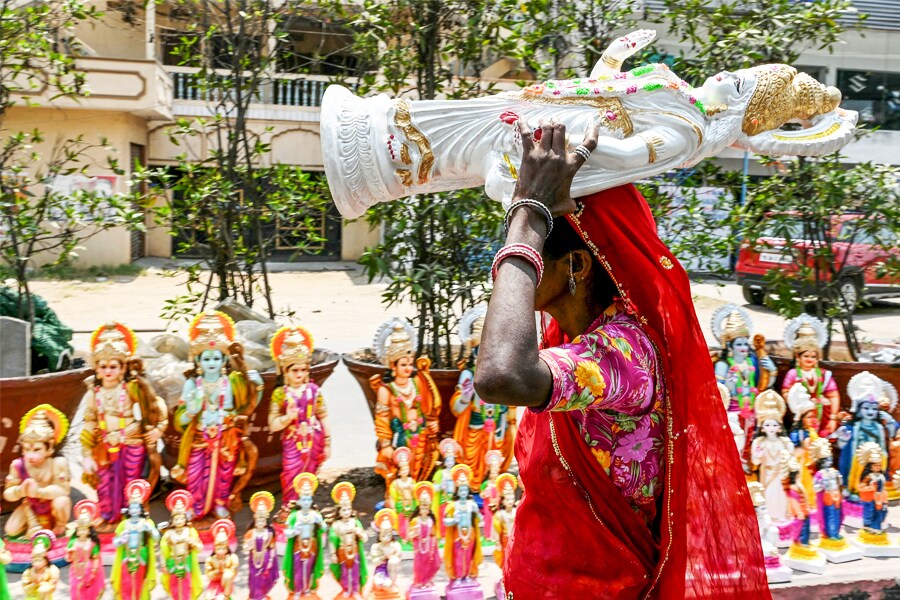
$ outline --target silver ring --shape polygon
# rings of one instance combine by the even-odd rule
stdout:
[[[573,151],[580,156],[586,161],[590,158],[591,154],[591,150],[589,150],[586,146],[582,145],[578,145]]]

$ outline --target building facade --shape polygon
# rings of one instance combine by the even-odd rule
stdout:
[[[180,14],[176,5],[132,3],[127,0],[95,0],[104,15],[100,22],[85,24],[74,32],[84,52],[76,61],[85,74],[89,95],[75,99],[52,99],[49,90],[36,90],[28,95],[33,105],[10,108],[5,124],[7,131],[25,131],[40,127],[47,141],[39,151],[50,152],[53,141],[78,136],[108,138],[107,149],[96,151],[97,164],[105,163],[102,152],[112,151],[123,166],[174,167],[182,153],[202,159],[216,146],[213,137],[196,137],[174,144],[167,131],[176,119],[205,117],[210,109],[192,79],[194,69],[180,66],[172,51],[185,32],[192,15]],[[895,0],[856,0],[857,9],[870,15],[862,31],[849,30],[834,52],[811,50],[803,54],[797,66],[844,92],[844,106],[860,111],[861,123],[882,128],[845,149],[848,162],[873,161],[900,165],[900,153],[885,152],[885,148],[900,148],[900,29],[900,16]],[[266,162],[292,165],[315,173],[323,170],[319,132],[319,114],[322,95],[332,76],[353,69],[355,57],[339,52],[347,43],[347,34],[308,22],[300,15],[290,23],[286,50],[250,112],[250,125],[272,149]],[[166,226],[157,224],[148,216],[146,234],[114,228],[87,240],[77,259],[81,266],[125,263],[144,256],[172,257],[176,240]],[[326,240],[313,255],[296,256],[291,252],[290,233],[295,223],[277,223],[273,235],[285,237],[283,249],[276,241],[275,260],[333,259],[356,260],[367,246],[377,243],[380,234],[363,222],[342,222],[333,213],[321,215],[321,228]],[[99,168],[91,176],[64,182],[74,188],[106,189],[114,193],[129,190],[129,176],[113,176]],[[521,78],[516,62],[503,58],[485,72],[500,78],[509,73]],[[297,73],[306,58],[315,51],[330,57],[318,67],[322,74]],[[744,153],[727,148],[718,158],[727,168],[742,169]],[[644,0],[645,15],[664,9],[660,0]],[[679,47],[660,34],[661,50],[677,55]],[[751,159],[751,174],[766,175],[765,169]]]

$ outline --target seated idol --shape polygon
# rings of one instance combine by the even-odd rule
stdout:
[[[64,440],[69,427],[68,420],[60,411],[47,404],[41,404],[27,412],[21,420],[19,442],[23,456],[12,461],[5,480],[3,497],[8,503],[18,504],[6,521],[5,532],[10,538],[25,536],[31,539],[39,530],[48,529],[61,536],[65,531],[71,512],[70,485],[70,472],[66,458],[54,456],[57,447]]]
[[[60,576],[58,567],[49,562],[48,554],[55,541],[55,537],[52,531],[46,530],[40,530],[32,536],[32,559],[31,564],[22,574],[21,583],[25,600],[54,600]]]
[[[552,119],[566,126],[570,147],[578,145],[591,126],[598,122],[600,130],[599,144],[571,182],[571,197],[578,197],[695,164],[731,146],[768,155],[824,155],[851,141],[858,114],[838,108],[842,94],[788,65],[773,64],[715,74],[695,88],[662,64],[649,64],[621,72],[622,63],[651,42],[656,32],[641,29],[613,42],[588,77],[537,83],[520,90],[467,100],[393,100],[384,95],[361,99],[339,86],[330,86],[321,105],[322,142],[326,173],[336,205],[345,218],[358,218],[372,205],[405,196],[474,187],[484,184],[487,196],[506,203],[511,199],[524,148],[515,127],[522,120],[533,128],[539,121]],[[798,122],[804,127],[792,132],[779,129],[788,122]]]

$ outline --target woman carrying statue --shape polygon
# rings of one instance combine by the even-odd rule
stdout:
[[[768,513],[776,524],[784,524],[788,517],[788,501],[783,482],[786,476],[786,465],[794,453],[794,446],[790,439],[784,435],[783,420],[786,408],[784,399],[773,390],[766,390],[758,395],[755,405],[757,424],[757,434],[751,446],[751,462],[759,483],[764,487]]]
[[[85,407],[84,427],[81,433],[84,472],[82,476],[84,483],[96,489],[105,528],[113,527],[120,519],[128,501],[124,494],[125,485],[134,479],[145,478],[152,487],[158,480],[161,461],[156,445],[168,425],[168,412],[164,401],[157,397],[146,380],[141,376],[142,368],[141,360],[135,356],[137,340],[133,332],[122,323],[110,322],[96,329],[91,337],[91,360],[95,375],[82,401]]]
[[[256,462],[256,449],[246,437],[248,417],[256,406],[262,393],[262,380],[257,371],[245,369],[241,344],[234,342],[234,324],[228,316],[218,311],[207,311],[194,318],[189,330],[191,355],[196,367],[187,373],[181,400],[175,410],[174,429],[182,435],[177,464],[171,473],[174,480],[185,485],[192,495],[194,518],[199,520],[212,512],[219,518],[229,517],[232,499],[239,500],[239,493],[249,479]]]
[[[507,242],[494,259],[494,286],[480,346],[475,388],[486,403],[528,406],[519,424],[516,452],[524,494],[517,509],[515,533],[507,543],[503,570],[505,589],[516,597],[590,598],[602,593],[619,598],[660,597],[769,598],[757,522],[738,456],[734,451],[706,342],[696,318],[687,274],[660,240],[648,206],[633,186],[622,186],[575,200],[570,197],[571,180],[596,146],[597,130],[593,128],[577,152],[567,152],[566,126],[547,122],[534,132],[521,120],[517,123],[524,155],[507,217]],[[539,346],[534,310],[543,311]]]
[[[472,468],[474,489],[480,489],[486,471],[485,456],[492,450],[498,450],[504,458],[499,470],[504,471],[508,469],[512,459],[516,428],[516,412],[505,405],[493,405],[484,403],[474,389],[475,366],[487,307],[479,306],[467,310],[460,319],[459,330],[460,340],[468,352],[454,395],[450,399],[449,407],[457,418],[453,437],[460,444],[461,452],[456,461]]]
[[[745,310],[732,304],[728,304],[718,309],[712,317],[712,329],[715,336],[722,343],[722,350],[718,360],[715,364],[715,373],[718,381],[728,388],[731,398],[731,402],[727,410],[731,414],[737,414],[738,421],[745,434],[745,445],[741,454],[742,460],[749,473],[749,446],[752,441],[756,423],[754,415],[754,403],[759,392],[769,389],[774,384],[777,370],[772,360],[767,355],[764,348],[765,340],[760,333],[753,337],[751,348],[750,331],[752,327],[752,321]]]
[[[298,497],[293,485],[295,477],[301,473],[316,474],[321,463],[329,457],[331,452],[331,438],[327,418],[327,411],[318,385],[310,380],[310,367],[313,351],[313,339],[309,331],[302,327],[294,326],[280,328],[271,339],[270,351],[279,374],[283,377],[284,385],[276,387],[272,395],[268,419],[269,430],[274,433],[282,431],[283,460],[281,465],[282,505],[286,507]]]
[[[411,326],[396,318],[382,325],[376,334],[374,348],[379,359],[389,370],[383,375],[374,375],[369,383],[376,392],[375,423],[378,451],[374,471],[385,478],[387,498],[398,469],[393,458],[394,449],[407,446],[411,453],[409,464],[410,475],[415,481],[428,480],[434,467],[437,453],[438,421],[441,408],[441,397],[429,373],[430,360],[424,356],[414,362],[415,336]]]
[[[828,341],[828,331],[822,322],[816,318],[804,313],[789,322],[784,332],[784,343],[793,353],[795,364],[786,374],[782,384],[782,395],[786,397],[789,390],[798,383],[804,387],[817,407],[817,418],[819,422],[819,435],[825,437],[834,432],[838,425],[840,406],[840,395],[837,384],[831,371],[821,368],[822,349]]]

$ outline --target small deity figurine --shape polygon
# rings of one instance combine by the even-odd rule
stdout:
[[[400,566],[402,558],[402,547],[396,539],[397,527],[397,514],[392,508],[385,508],[378,511],[374,518],[373,525],[377,532],[377,540],[372,546],[370,551],[371,565],[374,569],[370,584],[371,590],[367,597],[376,600],[402,600],[403,596],[397,584],[400,572]]]
[[[826,327],[820,320],[804,313],[788,322],[784,334],[784,343],[793,353],[795,364],[785,375],[782,385],[782,395],[786,396],[791,387],[798,383],[804,386],[817,408],[817,418],[819,422],[819,435],[825,437],[834,432],[838,425],[840,406],[840,396],[837,384],[830,370],[821,368],[820,363],[823,354],[822,349],[827,343],[829,335]]]
[[[816,471],[813,482],[817,503],[817,511],[816,515],[820,536],[817,546],[831,562],[846,562],[862,558],[862,552],[852,547],[842,535],[841,531],[844,518],[842,504],[843,500],[842,477],[838,469],[834,468],[831,444],[827,438],[820,437],[811,443],[810,454],[816,465]]]
[[[493,528],[492,534],[496,544],[494,552],[495,562],[502,570],[505,558],[505,553],[509,538],[512,532],[516,511],[516,502],[515,493],[518,486],[518,481],[516,477],[508,472],[497,477],[497,488],[499,492],[500,502],[498,509],[494,511]]]
[[[760,333],[753,337],[751,347],[751,337],[752,321],[744,309],[732,304],[728,304],[718,309],[714,314],[712,320],[712,331],[722,345],[722,350],[715,367],[716,379],[728,388],[731,398],[728,413],[738,413],[740,424],[745,433],[745,445],[741,454],[745,469],[749,469],[748,445],[752,439],[755,426],[754,403],[758,393],[774,385],[777,369],[765,350],[765,339]]]
[[[858,502],[858,487],[864,465],[855,459],[858,448],[868,442],[877,444],[881,450],[880,455],[883,461],[881,472],[887,472],[888,442],[897,423],[888,415],[881,414],[879,399],[890,384],[884,381],[867,371],[852,376],[848,383],[847,390],[852,402],[851,406],[852,422],[842,425],[836,432],[837,444],[841,451],[839,467],[846,484],[846,492],[851,502]],[[890,418],[887,428],[882,420],[883,416]]]
[[[208,582],[204,596],[206,600],[232,600],[233,596],[234,581],[239,567],[238,555],[231,551],[230,542],[235,536],[235,524],[229,519],[219,519],[212,524],[211,529],[214,541],[213,554],[207,559],[205,567]]]
[[[815,493],[813,489],[813,478],[811,469],[813,462],[810,453],[810,444],[818,438],[819,423],[817,417],[817,407],[804,387],[797,383],[788,391],[787,402],[793,417],[793,424],[789,437],[794,446],[794,456],[801,467],[799,477],[800,484],[805,491],[807,503],[811,505],[815,503]]]
[[[493,520],[493,514],[499,509],[500,503],[500,492],[496,482],[500,474],[501,466],[505,461],[503,455],[497,450],[489,450],[486,455],[484,461],[487,466],[487,474],[482,481],[481,486],[480,494],[482,501],[483,531],[483,535],[485,539],[494,539]]]
[[[623,63],[655,38],[655,30],[637,30],[612,42],[591,72],[574,79],[537,82],[522,89],[469,100],[411,100],[381,96],[361,99],[342,87],[331,88],[324,99],[322,125],[329,143],[323,157],[334,201],[345,219],[360,217],[371,205],[410,195],[484,185],[487,196],[508,203],[512,197],[523,152],[522,141],[515,136],[517,122],[522,118],[534,128],[540,120],[554,120],[566,126],[569,151],[579,143],[591,125],[596,124],[600,129],[599,145],[570,184],[572,197],[579,197],[667,172],[676,167],[690,167],[730,146],[767,155],[824,155],[850,142],[859,114],[839,108],[841,93],[786,64],[772,64],[714,74],[700,86],[692,86],[663,64],[644,64],[623,72]],[[790,120],[800,120],[805,126],[793,131],[779,129]]]
[[[411,450],[406,447],[401,447],[394,450],[393,460],[397,466],[397,475],[390,485],[388,498],[385,503],[387,507],[395,510],[398,516],[398,531],[401,539],[406,540],[408,535],[408,523],[415,511],[416,505],[413,487],[416,482],[410,475],[409,463],[411,456]]]
[[[82,401],[85,407],[84,426],[81,434],[83,474],[84,483],[96,489],[104,526],[111,527],[121,519],[127,500],[124,495],[125,484],[132,480],[146,476],[152,488],[158,482],[161,459],[156,445],[168,425],[168,411],[164,401],[157,397],[142,374],[142,361],[135,354],[137,339],[132,331],[121,323],[110,322],[95,330],[91,337],[91,363],[95,372]]]
[[[262,380],[257,371],[245,369],[242,346],[234,341],[234,324],[228,316],[218,311],[208,311],[196,316],[190,327],[190,351],[196,367],[188,374],[183,388],[181,400],[175,410],[174,429],[182,435],[177,464],[171,471],[173,480],[186,485],[194,500],[193,513],[195,519],[200,519],[213,512],[218,518],[225,518],[240,505],[240,493],[252,474],[257,454],[255,447],[247,436],[248,417],[254,410],[262,393]]]
[[[159,546],[162,561],[163,585],[172,600],[196,600],[202,592],[203,585],[199,562],[199,554],[204,548],[197,531],[189,521],[188,514],[193,504],[193,498],[188,490],[175,490],[166,497],[166,506],[171,516],[171,524],[162,535]]]
[[[717,387],[726,413],[729,430],[735,442],[738,455],[741,456],[746,443],[746,435],[740,423],[740,418],[738,412],[728,412],[731,405],[731,395],[727,387],[723,384],[717,382]]]
[[[482,401],[474,389],[475,365],[487,308],[483,305],[468,310],[461,316],[458,334],[462,344],[469,351],[462,367],[456,391],[450,400],[449,407],[457,419],[453,436],[462,448],[456,461],[469,465],[473,472],[472,486],[476,490],[480,488],[487,469],[485,458],[490,450],[496,450],[504,458],[499,470],[505,472],[512,460],[516,430],[515,407],[511,410],[508,406],[488,404]]]
[[[266,600],[279,578],[279,568],[277,558],[275,532],[269,521],[269,517],[274,509],[275,503],[274,495],[267,491],[258,491],[251,496],[249,506],[253,516],[253,523],[248,529],[243,538],[243,546],[244,552],[247,557],[249,572],[248,578],[249,600]]]
[[[313,473],[301,473],[296,476],[293,485],[298,498],[286,524],[285,535],[287,541],[282,568],[288,590],[297,598],[306,599],[318,598],[317,592],[319,580],[324,572],[325,540],[327,529],[325,522],[321,514],[313,508],[313,495],[318,486],[318,479]]]
[[[331,455],[331,439],[326,408],[318,385],[310,380],[310,367],[314,348],[312,335],[304,327],[292,326],[279,329],[272,338],[270,350],[278,372],[283,378],[284,384],[277,386],[272,395],[268,418],[270,432],[282,432],[282,464],[281,477],[283,506],[287,506],[297,498],[293,483],[297,475],[306,472],[316,474],[322,462]]]
[[[70,596],[72,600],[98,600],[105,591],[105,575],[101,557],[101,548],[99,538],[93,526],[100,516],[100,508],[97,502],[85,499],[76,503],[73,509],[74,523],[74,535],[70,536],[66,553],[66,560],[70,563],[69,572],[69,580]]]
[[[384,477],[386,486],[386,497],[389,496],[390,485],[397,474],[397,468],[392,458],[395,448],[408,447],[412,455],[409,462],[410,476],[416,481],[421,481],[429,478],[434,467],[439,428],[438,423],[441,407],[441,397],[429,372],[430,360],[423,356],[414,362],[415,334],[410,325],[398,319],[394,319],[381,326],[376,335],[374,348],[379,360],[390,370],[384,374],[373,376],[369,382],[376,392],[375,425],[378,449],[374,471]]]
[[[886,480],[883,470],[884,455],[882,448],[873,442],[865,442],[856,449],[856,462],[862,466],[858,488],[860,500],[863,505],[864,523],[864,531],[874,535],[884,534],[884,520],[887,515],[887,503]]]
[[[446,572],[450,582],[446,590],[447,600],[452,600],[458,597],[470,598],[472,591],[481,589],[477,581],[478,568],[482,560],[480,525],[481,514],[478,505],[471,497],[469,483],[472,470],[466,465],[457,465],[450,471],[455,487],[454,500],[449,503],[444,516],[445,531],[444,560]]]
[[[338,516],[329,529],[329,537],[331,548],[331,571],[341,588],[341,592],[335,598],[350,598],[361,600],[361,591],[368,578],[364,544],[369,537],[353,510],[352,503],[356,493],[355,487],[350,482],[339,482],[332,489],[332,498],[338,506]]]
[[[440,596],[436,590],[432,582],[441,565],[441,559],[439,551],[439,540],[435,517],[431,508],[435,493],[434,485],[430,482],[418,482],[413,489],[417,502],[417,513],[409,523],[409,538],[413,543],[413,583],[407,594],[410,600],[439,600]]]
[[[757,517],[761,540],[768,583],[779,583],[791,581],[792,571],[781,563],[781,557],[777,545],[780,538],[778,527],[773,522],[767,511],[765,488],[760,482],[750,481],[748,486]]]
[[[126,600],[148,600],[157,583],[156,562],[156,546],[160,536],[155,524],[150,518],[145,509],[151,490],[147,480],[137,479],[126,484],[125,493],[128,500],[127,517],[118,524],[113,541],[116,551],[111,573],[111,584],[117,599]]]
[[[56,539],[52,531],[48,530],[40,530],[31,537],[32,547],[32,558],[31,565],[22,573],[21,582],[25,600],[53,600],[60,576],[58,567],[52,564],[48,558],[48,554]]]
[[[443,458],[443,466],[436,471],[432,479],[435,487],[436,495],[434,501],[433,510],[439,521],[438,530],[442,538],[445,532],[445,526],[443,522],[447,505],[454,499],[455,486],[451,472],[456,464],[456,458],[461,452],[461,447],[453,438],[441,440],[439,450]]]
[[[55,450],[65,437],[69,426],[68,420],[60,411],[47,404],[42,404],[30,410],[21,418],[19,442],[23,456],[13,460],[5,480],[3,497],[6,501],[19,504],[8,518],[5,525],[5,532],[10,538],[24,536],[31,539],[38,530],[49,529],[59,536],[64,533],[71,513],[70,486],[70,473],[67,461],[62,457],[54,457]]]
[[[765,488],[767,512],[775,522],[781,523],[787,520],[787,497],[783,484],[785,465],[794,453],[794,445],[788,437],[783,435],[783,418],[786,411],[785,401],[775,390],[766,390],[758,395],[755,404],[755,411],[757,422],[757,432],[751,446],[751,463],[758,480]]]
[[[823,572],[826,560],[825,556],[810,544],[811,513],[805,490],[799,480],[799,474],[802,467],[796,459],[792,458],[788,463],[789,497],[789,512],[793,519],[793,527],[792,544],[785,558],[785,562],[791,569],[819,573]]]
[[[9,591],[6,567],[12,560],[12,555],[6,547],[2,538],[0,538],[0,600],[11,600],[11,596]]]

